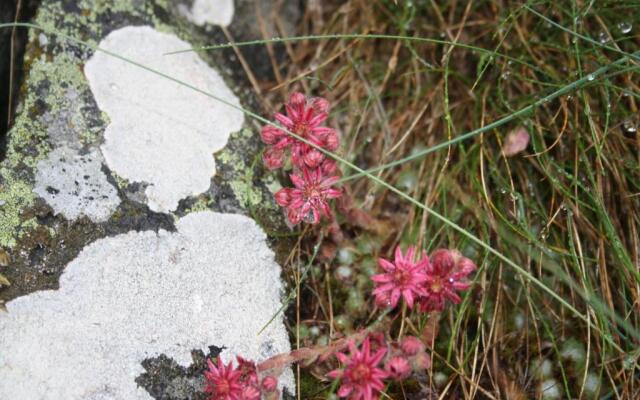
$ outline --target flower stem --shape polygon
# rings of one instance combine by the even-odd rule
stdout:
[[[399,341],[401,338],[403,334],[405,322],[406,313],[407,307],[405,302],[403,302],[402,308],[401,319],[401,323],[399,332],[397,340]]]

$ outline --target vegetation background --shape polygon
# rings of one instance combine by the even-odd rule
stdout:
[[[640,191],[639,84],[640,3],[633,1],[370,1],[355,0],[340,2],[309,2],[299,35],[335,35],[339,37],[262,41],[271,50],[284,46],[289,56],[283,65],[272,59],[274,80],[258,83],[266,115],[277,109],[290,91],[297,90],[329,98],[334,105],[331,124],[341,131],[343,143],[340,155],[403,192],[406,196],[344,167],[344,181],[356,209],[366,211],[372,220],[362,220],[361,213],[342,213],[343,238],[325,241],[297,302],[288,313],[294,340],[300,345],[322,344],[372,322],[369,277],[375,270],[376,257],[388,257],[396,244],[417,243],[428,251],[441,247],[459,248],[479,265],[474,287],[461,305],[439,314],[439,330],[432,350],[433,365],[425,381],[387,388],[391,398],[585,399],[589,398],[640,399],[638,371],[640,261],[639,224]],[[330,385],[318,383],[327,369],[317,367],[300,371],[302,398],[326,398]],[[416,314],[407,316],[409,334],[432,336],[434,324]],[[514,155],[505,144],[510,132],[525,130],[531,139],[525,150]],[[313,252],[302,240],[290,256],[292,284],[300,281],[299,256]]]

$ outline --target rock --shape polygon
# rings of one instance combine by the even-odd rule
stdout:
[[[193,23],[200,26],[207,24],[224,26],[228,26],[231,22],[234,14],[234,4],[233,0],[194,0],[190,9],[184,4],[178,4],[180,12],[189,20]]]
[[[14,30],[10,28],[0,29],[0,160],[2,162],[5,145],[5,136],[8,128],[7,123],[12,119],[16,104],[16,99],[23,73],[23,68],[20,61],[23,57],[26,40],[26,31],[19,28]],[[40,0],[2,0],[0,4],[0,23],[10,23],[16,21],[16,15],[19,22],[30,21]],[[13,79],[13,85],[10,84]]]
[[[228,362],[236,353],[258,361],[289,350],[288,336],[281,322],[271,323],[261,335],[257,334],[280,307],[280,269],[265,241],[266,235],[250,218],[238,215],[201,212],[189,214],[177,221],[177,232],[133,232],[99,240],[84,248],[77,258],[66,267],[58,291],[42,291],[6,303],[8,313],[0,315],[0,350],[0,399],[148,399],[150,395],[137,387],[134,379],[144,371],[141,361],[164,354],[184,366],[190,365],[192,349],[206,350],[210,344],[225,345],[221,355]],[[290,370],[283,381],[292,389],[292,377]]]
[[[43,0],[34,23],[87,42],[88,46],[50,32],[30,31],[24,63],[26,74],[14,124],[9,131],[5,159],[0,162],[0,248],[12,262],[1,271],[12,285],[0,288],[0,305],[6,301],[8,314],[0,314],[0,398],[129,399],[133,398],[198,399],[202,381],[202,358],[212,346],[223,348],[222,357],[227,360],[236,352],[258,359],[290,348],[282,319],[277,317],[263,336],[256,333],[280,306],[281,276],[262,230],[277,233],[286,226],[269,190],[277,186],[273,175],[266,173],[259,162],[261,146],[256,124],[249,124],[238,110],[215,101],[211,95],[256,111],[257,103],[231,48],[216,52],[165,56],[165,52],[223,40],[223,34],[208,21],[202,27],[186,19],[174,3],[161,0]],[[92,50],[98,44],[191,84],[206,93],[195,91]],[[283,258],[287,239],[270,240],[278,258]],[[283,381],[294,392],[291,371]],[[234,14],[229,30],[243,18]],[[182,2],[197,11],[193,2]]]
[[[205,32],[209,33],[206,45],[226,43],[232,40],[236,42],[260,40],[276,37],[295,35],[298,23],[302,18],[304,9],[300,6],[304,3],[297,0],[175,0],[174,5],[176,12],[192,23],[201,27]],[[247,47],[241,47],[237,49],[247,61],[252,72],[258,80],[273,81],[275,77],[271,61],[274,56],[277,63],[284,61],[286,56],[284,45],[275,44],[273,53],[269,54],[265,45],[255,45]],[[223,34],[217,26],[227,27],[227,33]],[[240,73],[244,74],[244,70],[240,69]],[[278,23],[274,22],[277,17]]]
[[[102,155],[98,150],[93,150],[87,154],[81,155],[65,147],[59,147],[49,153],[47,159],[38,161],[34,191],[52,207],[55,213],[59,213],[68,219],[75,219],[85,215],[95,222],[107,221],[120,203],[116,188],[107,181],[107,177],[101,170],[103,160]]]
[[[190,195],[196,195],[207,190],[216,166],[212,154],[225,146],[230,133],[242,129],[244,115],[240,110],[226,104],[239,107],[239,102],[218,73],[192,52],[172,55],[165,53],[191,48],[189,44],[172,35],[161,33],[149,27],[126,27],[110,33],[98,46],[102,49],[131,59],[215,95],[219,101],[158,75],[116,58],[104,52],[96,52],[85,65],[85,73],[100,109],[106,112],[110,120],[104,135],[105,141],[101,148],[109,168],[121,177],[130,181],[147,183],[146,194],[150,208],[155,211],[171,211],[176,209],[180,200]]]
[[[297,23],[302,17],[303,11],[300,6],[301,2],[294,0],[235,0],[235,16],[229,30],[234,41],[246,41],[285,36],[294,36],[296,31]],[[271,56],[264,45],[239,48],[251,67],[252,71],[259,80],[274,80],[274,74],[271,64]],[[274,54],[278,62],[284,60],[287,55],[283,44],[274,45]],[[279,26],[273,21],[274,17],[280,20]]]

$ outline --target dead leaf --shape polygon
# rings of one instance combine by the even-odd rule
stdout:
[[[5,250],[1,249],[0,250],[0,266],[5,267],[7,267],[8,266],[10,262],[10,258],[8,254]]]
[[[4,275],[0,274],[0,286],[10,286],[10,282],[9,281]]]
[[[506,157],[510,157],[515,155],[525,150],[529,144],[530,137],[527,131],[524,127],[521,126],[513,130],[508,133],[503,145],[503,151]]]

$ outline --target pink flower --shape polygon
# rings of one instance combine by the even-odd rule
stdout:
[[[240,380],[241,384],[245,385],[253,385],[257,386],[259,381],[255,364],[253,361],[247,360],[240,356],[236,356],[238,364],[237,368],[240,373]]]
[[[226,367],[222,362],[220,358],[217,359],[217,367],[211,360],[207,360],[208,366],[208,370],[204,372],[206,384],[205,392],[211,394],[210,400],[240,400],[243,389],[240,383],[241,372],[237,370],[233,367],[231,361]]]
[[[260,395],[261,395],[260,391],[256,388],[252,386],[247,386],[243,388],[241,400],[260,400]]]
[[[341,385],[337,393],[339,397],[347,397],[351,400],[376,400],[380,391],[384,388],[384,384],[382,380],[388,376],[388,373],[378,367],[378,365],[384,357],[386,353],[386,348],[380,348],[372,356],[370,353],[370,342],[368,336],[363,342],[360,350],[357,349],[353,341],[349,342],[350,356],[348,356],[343,353],[337,353],[336,356],[341,363],[346,365],[343,371],[338,369],[329,372],[328,377],[332,379],[341,378]]]
[[[400,348],[404,354],[409,356],[413,356],[424,350],[424,346],[422,342],[417,338],[413,336],[407,336],[402,340],[400,344]]]
[[[424,253],[422,259],[417,262],[413,262],[415,249],[411,246],[407,250],[406,256],[402,254],[401,248],[398,246],[395,251],[395,258],[394,263],[384,259],[378,259],[379,266],[385,271],[383,273],[372,276],[371,279],[375,282],[376,287],[373,293],[379,305],[395,308],[400,298],[403,297],[408,307],[412,309],[416,298],[426,295],[424,284],[428,278],[425,271],[429,264],[429,260]]]
[[[271,170],[281,168],[284,164],[285,158],[284,151],[273,148],[269,148],[264,151],[263,156],[263,161],[267,168]]]
[[[295,134],[326,150],[333,151],[338,148],[340,140],[334,129],[320,126],[328,118],[329,102],[322,98],[312,98],[307,100],[303,94],[295,92],[290,97],[288,102],[285,106],[286,114],[276,113],[275,118],[286,130]],[[265,125],[261,131],[261,138],[267,144],[272,146],[269,153],[265,152],[264,162],[271,169],[280,168],[283,164],[275,161],[281,159],[275,155],[283,154],[286,150],[290,149],[293,164],[301,168],[307,166],[315,169],[325,158],[324,154],[311,146],[295,138],[283,130],[271,125]]]
[[[476,265],[472,261],[467,258],[462,256],[460,252],[456,250],[438,249],[431,256],[431,261],[426,267],[427,279],[425,283],[427,293],[420,300],[420,307],[422,311],[442,311],[447,299],[457,304],[462,301],[457,292],[468,289],[470,285],[466,279],[467,276],[476,269]]]
[[[284,188],[276,193],[275,198],[279,205],[287,208],[287,215],[289,220],[292,224],[296,224],[304,220],[310,223],[315,224],[319,222],[322,214],[329,219],[333,217],[327,200],[340,197],[342,193],[341,190],[331,187],[339,178],[335,176],[324,178],[322,170],[319,169],[311,170],[304,168],[302,176],[291,174],[290,177],[295,187],[293,188]]]
[[[412,368],[409,362],[405,357],[399,356],[395,356],[390,358],[385,365],[385,369],[389,375],[389,377],[396,380],[400,380],[405,379],[411,375]]]

